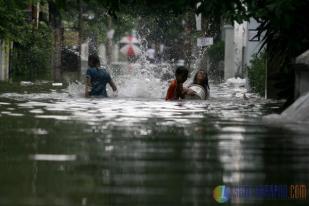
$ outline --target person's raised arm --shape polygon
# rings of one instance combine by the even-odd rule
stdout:
[[[109,81],[109,83],[115,93],[117,90],[117,88],[115,84],[112,79]]]
[[[107,76],[108,80],[107,78],[109,84],[112,88],[115,93],[117,90],[117,88],[110,74],[108,73],[107,72]]]

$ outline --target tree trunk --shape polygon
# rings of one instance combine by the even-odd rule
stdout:
[[[110,65],[112,61],[112,40],[111,38],[107,38],[106,47],[106,55],[107,65]],[[112,19],[110,15],[108,15],[108,30],[109,32],[112,28]]]
[[[61,28],[55,28],[54,31],[54,39],[53,45],[54,49],[52,58],[53,66],[53,78],[55,81],[59,81],[62,79],[61,60],[62,49],[63,41],[63,29]]]
[[[52,61],[53,77],[54,81],[60,81],[62,72],[61,69],[61,57],[63,42],[63,30],[60,13],[55,4],[53,1],[48,1],[49,5],[50,25],[52,29],[53,33],[53,48]]]

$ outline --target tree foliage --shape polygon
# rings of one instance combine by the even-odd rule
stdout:
[[[25,9],[27,8],[27,1],[13,0],[0,0],[0,39],[6,39],[16,41],[21,41],[20,36],[21,33],[25,28],[27,26],[26,21]]]
[[[220,81],[222,80],[224,75],[223,72],[223,68],[221,64],[223,64],[224,58],[224,49],[225,45],[223,41],[218,41],[208,48],[207,53],[209,58],[208,73],[208,74],[210,78],[216,81]]]
[[[248,69],[248,73],[249,83],[252,90],[252,91],[257,93],[263,96],[265,95],[265,91],[266,65],[266,54],[267,53],[263,52],[262,53],[255,55],[253,59],[250,61],[251,65]]]
[[[116,1],[106,0],[96,0],[97,3],[108,10],[108,12],[116,16],[120,12],[133,12],[134,14],[147,15],[156,14],[154,15],[167,14],[182,15],[190,10],[197,13],[201,13],[214,23],[218,23],[222,20],[229,22],[236,21],[241,22],[252,17],[259,21],[261,25],[259,28],[259,36],[263,33],[266,34],[264,39],[266,44],[272,44],[274,41],[276,46],[280,45],[280,50],[287,53],[289,56],[297,54],[303,51],[306,46],[308,49],[308,31],[309,27],[307,21],[309,18],[309,0],[173,0],[169,1],[161,0],[156,1],[150,0],[120,0]],[[60,0],[56,0],[60,6],[66,7],[66,1]],[[95,0],[85,0],[85,2],[90,2]],[[200,2],[200,5],[197,9],[197,3]],[[300,42],[296,44],[295,42]]]
[[[45,23],[41,23],[38,29],[34,32],[30,29],[24,30],[22,35],[23,39],[22,43],[14,43],[14,49],[12,55],[12,76],[13,80],[31,80],[44,79],[46,80],[51,78],[51,64],[52,42],[52,34],[51,30]]]
[[[104,11],[101,16],[103,18],[98,18],[96,23],[106,21],[106,14],[111,15],[120,22],[123,18],[122,14],[140,16],[145,18],[150,15],[164,16],[184,16],[188,11],[200,13],[208,20],[210,25],[222,23],[222,21],[229,22],[237,21],[240,22],[254,18],[260,23],[258,35],[263,36],[264,45],[267,45],[267,51],[269,56],[269,60],[276,60],[278,67],[283,68],[289,63],[297,56],[309,48],[309,26],[308,22],[309,16],[309,0],[172,0],[168,1],[164,0],[119,0],[115,1],[111,0],[80,0],[96,11]],[[25,26],[25,9],[30,2],[35,2],[35,0],[30,1],[10,0],[0,0],[0,38],[7,38],[16,41],[21,41],[20,36]],[[58,8],[67,10],[72,8],[77,0],[46,0],[56,4]],[[167,22],[155,22],[161,25]],[[105,33],[105,27],[101,26],[104,31],[100,33]],[[164,39],[165,32],[161,32]],[[200,6],[196,7],[198,2],[200,2]],[[91,26],[91,21],[88,26]]]
[[[229,22],[236,21],[241,22],[252,17],[259,21],[262,24],[259,28],[259,35],[264,34],[264,41],[269,47],[273,51],[287,59],[294,57],[304,51],[309,47],[309,39],[308,35],[309,30],[309,26],[307,22],[309,18],[309,0],[173,0],[169,1],[161,0],[156,1],[150,0],[120,0],[116,1],[106,0],[84,0],[83,2],[96,9],[102,8],[107,12],[115,17],[122,13],[139,15],[143,16],[150,15],[182,15],[189,11],[194,11],[197,13],[202,13],[212,24],[217,24],[223,20]],[[24,10],[30,1],[8,0],[0,0],[0,37],[7,37],[14,40],[19,39],[17,35],[22,29],[24,24],[23,21]],[[48,0],[54,1],[59,8],[68,9],[74,5],[75,0]],[[201,3],[199,7],[196,6],[199,1]]]

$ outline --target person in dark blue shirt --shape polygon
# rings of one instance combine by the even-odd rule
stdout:
[[[98,56],[96,55],[90,55],[88,59],[88,64],[89,68],[87,69],[86,76],[86,81],[85,96],[87,97],[91,96],[102,97],[107,97],[106,86],[107,82],[111,86],[114,92],[117,92],[117,88],[110,75],[106,70],[105,68],[100,68],[100,61]]]

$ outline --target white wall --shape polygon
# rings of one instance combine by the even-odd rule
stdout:
[[[81,62],[81,75],[83,78],[86,74],[86,72],[88,68],[88,63],[89,47],[89,40],[87,40],[87,41],[81,44],[81,50],[80,54]]]
[[[247,39],[246,54],[245,58],[246,65],[250,66],[250,62],[254,54],[258,53],[259,50],[261,45],[261,38],[260,41],[250,41],[257,32],[255,32],[251,30],[256,30],[259,25],[256,21],[255,19],[251,18],[249,22],[248,23],[247,33],[248,35]]]
[[[244,51],[247,44],[246,37],[247,39],[247,26],[248,28],[247,22],[241,23],[243,24],[238,24],[236,21],[234,24],[234,66],[233,64],[234,68],[235,75],[241,75],[243,71],[244,59],[245,61],[244,55],[245,57]]]
[[[250,21],[239,24],[235,21],[233,26],[229,25],[225,25],[224,28],[225,51],[224,70],[224,79],[232,78],[238,75],[243,74],[246,67],[250,65],[250,62],[255,54],[259,51],[261,45],[261,41],[254,41],[250,40],[257,32],[256,30],[259,25],[254,19],[250,19]]]
[[[106,65],[107,61],[106,56],[106,50],[105,43],[104,45],[103,43],[99,45],[98,50],[98,54],[100,58],[100,61],[101,65]]]
[[[235,73],[234,68],[234,29],[232,25],[225,25],[224,28],[224,36],[225,46],[224,65],[224,78],[226,81],[226,79],[234,77]]]

